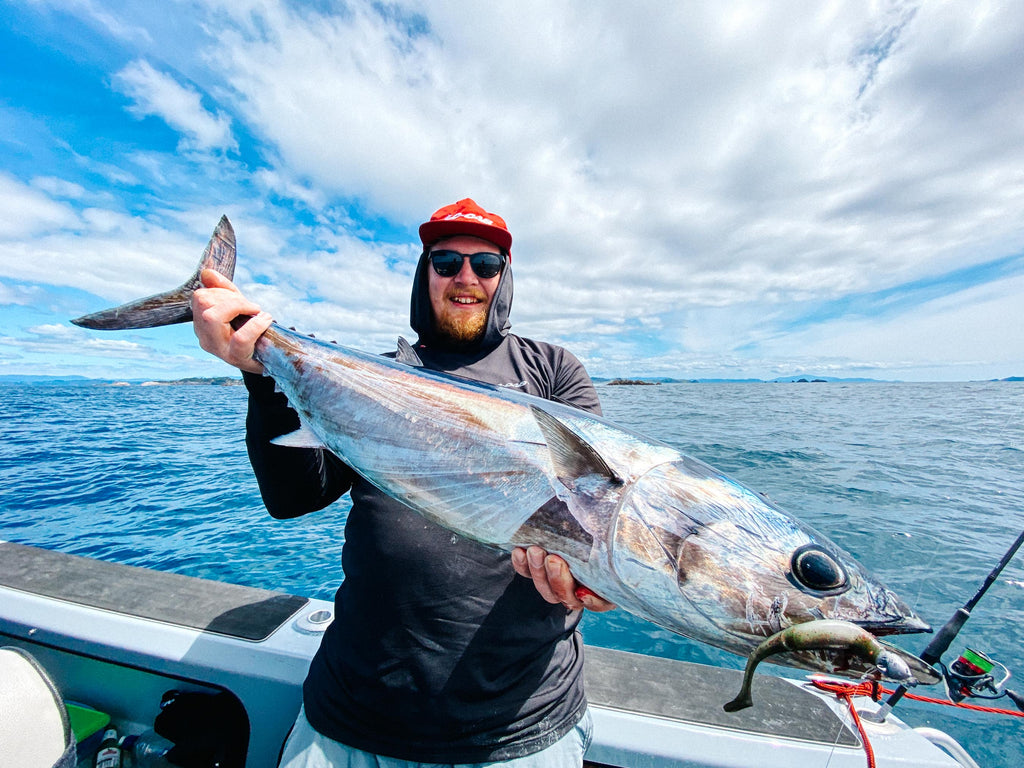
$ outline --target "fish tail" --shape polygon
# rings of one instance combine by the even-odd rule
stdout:
[[[72,323],[82,327],[100,330],[119,330],[148,328],[192,321],[191,299],[193,292],[201,286],[200,274],[205,268],[213,269],[229,279],[233,277],[236,259],[236,245],[234,231],[226,216],[221,217],[194,273],[180,286],[168,291],[74,319]]]

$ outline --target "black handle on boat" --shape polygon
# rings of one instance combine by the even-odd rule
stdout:
[[[977,593],[960,608],[952,616],[933,638],[924,651],[920,654],[920,658],[930,665],[934,665],[948,649],[954,639],[959,633],[970,616],[970,613],[1024,543],[1024,530],[990,573]],[[888,698],[879,712],[883,718],[904,695],[908,690],[906,686],[900,685]]]
[[[1006,688],[1005,692],[1006,696],[1012,700],[1020,711],[1024,712],[1024,696]]]

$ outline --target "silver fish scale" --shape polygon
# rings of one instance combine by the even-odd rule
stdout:
[[[305,422],[324,444],[377,487],[445,526],[484,543],[499,545],[510,541],[523,523],[554,494],[554,472],[542,435],[529,408],[450,379],[435,376],[399,363],[277,329],[259,342],[258,357]],[[286,343],[272,343],[281,335]]]

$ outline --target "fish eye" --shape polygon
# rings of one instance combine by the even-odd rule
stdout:
[[[819,593],[836,594],[844,592],[848,585],[848,576],[839,562],[828,552],[816,544],[809,544],[796,549],[791,559],[791,578],[799,587]]]

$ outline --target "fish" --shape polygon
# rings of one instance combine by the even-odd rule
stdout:
[[[771,662],[850,677],[886,678],[886,669],[901,668],[897,681],[933,684],[940,679],[933,668],[909,652],[880,640],[888,664],[876,664],[881,655],[849,652],[866,644],[862,632],[874,637],[932,631],[896,594],[832,541],[801,522],[765,497],[707,464],[667,444],[570,405],[505,388],[426,369],[403,339],[395,357],[371,354],[273,324],[256,342],[254,356],[300,417],[300,429],[276,439],[277,444],[329,450],[375,487],[451,532],[503,551],[537,545],[564,558],[578,582],[626,611],[682,636],[743,656],[772,656]],[[193,275],[177,289],[72,320],[79,327],[107,330],[146,328],[192,320],[190,300],[206,267],[233,278],[237,252],[235,234],[227,217],[220,219]],[[787,637],[813,636],[814,642],[776,642],[767,651],[761,644],[802,624]]]

